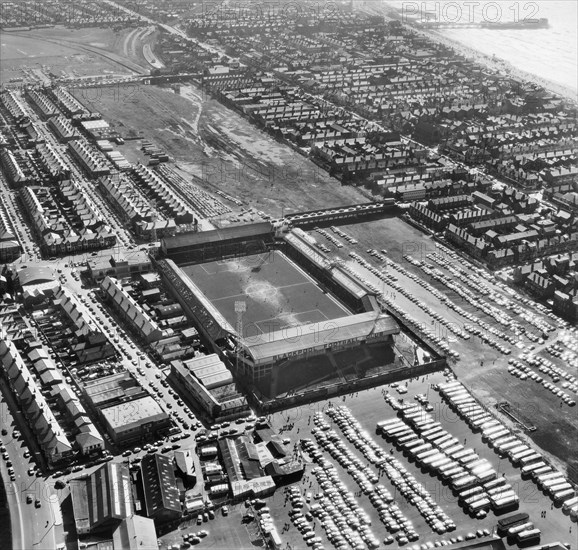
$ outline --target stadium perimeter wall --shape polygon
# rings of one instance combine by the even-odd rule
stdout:
[[[315,389],[307,390],[285,397],[276,397],[272,399],[268,399],[254,390],[248,393],[249,403],[262,414],[268,414],[305,404],[309,404],[354,392],[408,379],[422,376],[445,369],[447,365],[446,358],[440,358],[429,362],[413,366],[409,365],[386,372],[368,376],[352,381],[336,383]]]

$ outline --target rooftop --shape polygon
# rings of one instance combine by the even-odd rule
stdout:
[[[118,432],[127,432],[143,426],[144,424],[157,422],[168,418],[168,416],[154,399],[150,396],[146,396],[138,399],[110,406],[101,410],[102,415],[111,428]]]

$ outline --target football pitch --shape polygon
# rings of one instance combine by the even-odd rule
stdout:
[[[312,323],[321,323],[321,330],[325,321],[350,315],[350,311],[330,295],[323,292],[316,282],[281,252],[276,250],[267,253],[252,255],[240,258],[187,266],[182,268],[231,325],[237,329],[236,302],[245,302],[245,311],[242,316],[243,328],[243,336],[250,337],[270,333],[287,327]]]

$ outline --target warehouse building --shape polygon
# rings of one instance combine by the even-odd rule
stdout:
[[[122,463],[109,462],[88,475],[69,480],[76,531],[80,535],[111,529],[119,525],[121,521],[132,515],[133,511],[133,498],[129,470],[126,464]]]
[[[154,438],[171,428],[171,419],[153,398],[140,386],[135,378],[129,372],[121,372],[84,383],[83,389],[88,402],[95,412],[101,419],[110,437],[119,445],[127,445],[142,439]]]
[[[249,407],[246,399],[237,389],[231,373],[220,359],[216,353],[205,356],[200,356],[184,361],[176,360],[171,362],[171,374],[192,398],[195,403],[201,408],[205,416],[216,421],[233,418],[237,418],[250,413]]]
[[[155,437],[161,432],[171,427],[170,417],[166,414],[152,396],[148,396],[116,404],[101,410],[101,416],[108,433],[114,442],[119,445],[128,445],[143,439],[151,439]]]
[[[180,517],[182,512],[179,488],[178,490],[175,474],[175,470],[172,457],[155,453],[153,455],[148,454],[143,457],[141,463],[141,472],[144,495],[146,516],[160,523],[174,520]]]

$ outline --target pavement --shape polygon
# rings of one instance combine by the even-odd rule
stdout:
[[[8,433],[0,437],[12,464],[15,480],[11,481],[7,469],[6,461],[0,458],[0,471],[4,485],[10,513],[13,550],[23,550],[55,548],[64,541],[64,533],[61,525],[55,525],[55,520],[49,501],[50,495],[54,494],[60,497],[60,493],[47,478],[28,475],[28,469],[37,465],[32,457],[25,459],[24,454],[28,449],[23,437],[16,439],[12,435],[14,429],[21,429],[21,425],[14,420],[13,411],[14,402],[9,408],[7,400],[12,396],[6,395],[7,387],[1,383],[0,404],[2,415],[2,427],[6,429]],[[26,498],[30,493],[34,500],[31,504],[26,502]],[[38,498],[41,507],[36,507],[34,502]]]
[[[470,532],[485,528],[492,531],[500,517],[490,513],[484,520],[475,520],[463,511],[450,489],[437,478],[408,460],[404,455],[375,433],[375,428],[378,421],[397,417],[396,413],[385,401],[382,391],[388,391],[404,401],[413,401],[413,396],[419,393],[425,393],[434,409],[430,414],[451,434],[467,447],[472,448],[483,458],[487,458],[500,475],[504,474],[520,498],[520,512],[527,512],[534,523],[543,533],[542,542],[563,541],[575,541],[578,527],[561,509],[553,506],[551,499],[540,491],[533,481],[521,479],[519,468],[514,467],[507,459],[499,457],[481,438],[481,434],[472,432],[468,425],[455,414],[442,400],[440,394],[431,388],[432,384],[443,382],[445,378],[442,373],[436,373],[406,382],[407,393],[401,394],[389,386],[367,390],[330,400],[334,406],[347,406],[376,443],[399,459],[408,471],[421,483],[434,499],[457,525],[456,531],[443,535],[434,534],[416,508],[398,495],[396,501],[404,514],[413,524],[420,536],[419,544],[466,535]],[[309,438],[316,441],[310,430],[314,428],[313,415],[318,411],[322,412],[328,405],[327,401],[303,406],[274,414],[271,418],[273,428],[295,439]],[[267,502],[276,525],[281,527],[288,522],[290,528],[282,535],[283,543],[287,542],[297,549],[305,546],[301,536],[288,517],[289,506],[285,502],[282,490],[278,490]],[[324,456],[334,463],[340,478],[350,490],[356,494],[356,500],[372,519],[371,530],[382,541],[388,533],[367,497],[358,493],[359,487],[347,471],[342,468],[324,451]],[[321,492],[309,468],[300,485],[302,492]],[[349,449],[366,464],[366,459],[353,445],[349,444],[339,428],[324,414],[324,418],[337,433]],[[318,526],[314,533],[323,539],[324,547],[330,548],[331,544],[326,539],[323,529]],[[384,475],[379,482],[385,485],[395,497],[396,493],[394,487]],[[541,511],[546,511],[546,518],[541,517]]]

